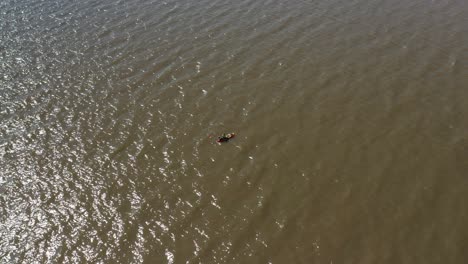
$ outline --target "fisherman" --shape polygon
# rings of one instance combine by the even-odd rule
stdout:
[[[234,137],[234,133],[230,133],[228,134],[222,134],[222,136],[218,137],[217,143],[218,142],[226,142],[230,140],[230,139]]]

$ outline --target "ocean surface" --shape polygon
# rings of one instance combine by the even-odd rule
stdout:
[[[1,0],[0,5],[0,263],[145,263],[190,264],[194,263],[271,264],[300,263],[309,264],[468,264],[468,0],[265,0],[196,0]],[[237,137],[224,144],[215,143],[217,135],[234,132]]]

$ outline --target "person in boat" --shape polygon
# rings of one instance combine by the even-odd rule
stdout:
[[[230,139],[235,135],[230,133],[228,134],[222,134],[222,136],[218,137],[218,140],[216,141],[221,142],[226,142],[230,140]]]

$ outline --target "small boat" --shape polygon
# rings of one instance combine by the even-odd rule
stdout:
[[[233,133],[229,133],[227,134],[223,134],[222,136],[218,137],[217,142],[220,143],[227,142],[234,137],[235,137],[235,134]]]

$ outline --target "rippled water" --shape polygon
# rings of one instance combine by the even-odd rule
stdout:
[[[234,1],[180,1],[6,0],[0,2],[0,263],[388,263],[468,263],[468,219],[468,103],[468,2],[461,0],[430,0]],[[238,137],[223,145],[214,143],[217,134],[236,131]]]

